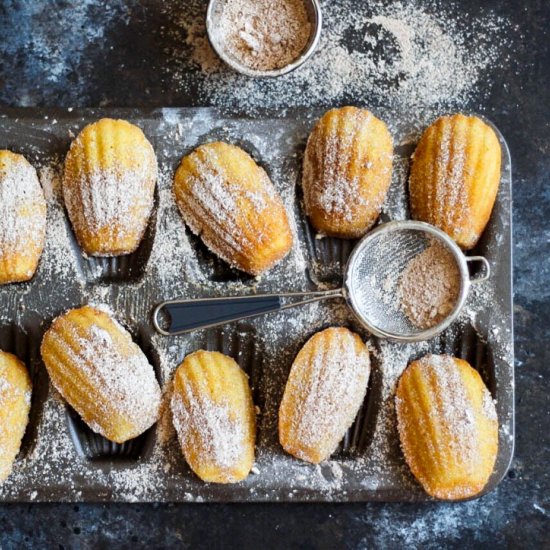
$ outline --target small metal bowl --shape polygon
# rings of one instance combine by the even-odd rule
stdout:
[[[210,0],[207,11],[206,22],[206,26],[208,38],[211,45],[219,57],[229,66],[238,72],[245,75],[253,77],[275,77],[284,75],[294,70],[303,64],[311,57],[318,45],[320,37],[322,25],[322,19],[321,8],[319,0],[303,0],[308,13],[311,25],[311,34],[308,43],[299,57],[289,64],[279,69],[264,71],[252,69],[240,63],[234,58],[227,54],[222,45],[217,38],[215,30],[219,13],[219,6],[225,0]]]

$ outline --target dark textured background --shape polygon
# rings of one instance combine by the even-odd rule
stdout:
[[[0,505],[0,548],[43,547],[129,547],[145,544],[155,547],[192,546],[256,548],[265,547],[320,548],[380,546],[467,547],[550,547],[550,487],[549,398],[550,276],[550,145],[549,48],[550,4],[547,0],[461,1],[454,9],[475,16],[480,4],[513,21],[521,30],[512,39],[512,58],[486,74],[482,83],[484,104],[471,104],[472,110],[481,110],[499,126],[511,147],[514,175],[514,238],[517,424],[516,456],[509,474],[496,491],[479,500],[461,504],[248,505]],[[99,0],[34,2],[3,0],[0,4],[0,106],[180,106],[202,104],[192,85],[181,91],[165,69],[175,64],[175,34],[159,33],[159,27],[173,24],[157,2],[115,1],[107,11]],[[186,1],[171,2],[185,8]]]

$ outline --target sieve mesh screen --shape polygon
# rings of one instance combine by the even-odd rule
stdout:
[[[399,297],[399,285],[402,274],[412,259],[425,250],[436,241],[452,251],[461,277],[461,287],[464,286],[464,273],[461,269],[456,255],[447,242],[437,235],[422,229],[401,227],[372,233],[358,245],[352,256],[348,269],[346,284],[349,302],[359,317],[368,326],[396,337],[416,337],[427,329],[416,327],[401,310],[401,301]],[[461,293],[459,293],[455,307],[451,315],[458,305]]]

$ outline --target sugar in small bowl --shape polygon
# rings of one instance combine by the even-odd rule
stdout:
[[[254,77],[272,77],[284,75],[296,69],[310,58],[318,44],[321,32],[322,18],[319,0],[210,0],[207,13],[206,27],[210,43],[220,58],[228,65],[240,73]]]

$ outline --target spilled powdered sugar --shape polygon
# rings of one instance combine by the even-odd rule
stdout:
[[[163,239],[159,239],[152,251],[150,260],[151,270],[156,279],[162,287],[169,288],[173,285],[181,285],[184,279],[186,271],[193,270],[193,274],[196,279],[200,279],[201,275],[195,264],[189,260],[193,253],[190,243],[187,236],[183,220],[174,201],[172,189],[170,185],[163,185],[159,190],[158,220],[159,228]],[[163,182],[171,180],[172,174],[167,174],[165,180],[161,175]]]
[[[58,163],[44,166],[39,169],[39,177],[46,197],[47,205],[46,244],[39,267],[38,276],[48,281],[56,281],[61,285],[80,280],[78,276],[78,266],[73,243],[71,241],[71,233],[65,213],[62,192],[61,178],[62,166]]]
[[[337,3],[323,2],[324,23],[319,48],[310,61],[292,73],[269,81],[243,77],[226,68],[209,47],[204,24],[204,3],[200,0],[190,0],[183,9],[166,6],[167,16],[175,25],[166,28],[176,46],[164,79],[184,90],[192,89],[202,103],[247,110],[317,105],[332,105],[348,101],[349,97],[359,98],[360,102],[399,110],[402,116],[412,116],[416,120],[452,106],[456,109],[470,101],[479,91],[476,85],[488,67],[505,62],[510,26],[506,20],[485,9],[480,18],[472,19],[453,12],[448,4],[435,0],[428,2],[375,0],[362,4],[349,0]],[[202,75],[188,72],[189,58],[201,69]]]

